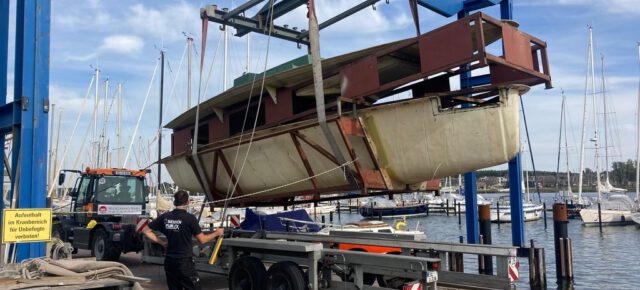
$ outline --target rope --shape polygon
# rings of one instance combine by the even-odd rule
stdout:
[[[147,93],[144,100],[140,114],[139,114],[137,123],[132,136],[131,138],[131,142],[127,151],[122,167],[125,168],[129,158],[138,128],[139,128],[140,122],[150,94],[151,88],[155,78],[159,64],[159,61],[156,61],[156,65],[154,69],[153,73],[148,89]]]
[[[269,31],[268,35],[263,74],[257,108],[253,126],[246,152],[238,174],[230,193],[228,187],[223,209],[222,216],[225,216],[229,201],[232,200],[236,190],[235,190],[239,182],[250,151],[251,149],[254,136],[256,130],[260,107],[261,105],[262,97],[266,80],[266,71],[268,63],[270,49],[273,20],[273,13],[274,1],[270,0],[269,19]],[[245,114],[245,120],[247,118],[250,102],[247,105],[247,110]],[[239,143],[237,148],[236,157],[237,158],[241,143]],[[250,194],[249,196],[260,194],[261,192]],[[232,170],[231,176],[234,176],[234,171]],[[252,84],[252,92],[253,90],[253,82]],[[234,161],[234,169],[235,167],[235,159]],[[266,190],[265,192],[270,190]]]

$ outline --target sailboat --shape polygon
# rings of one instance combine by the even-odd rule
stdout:
[[[579,198],[573,193],[571,187],[571,173],[569,165],[569,155],[566,122],[566,96],[563,90],[562,95],[561,117],[560,126],[560,130],[558,148],[558,158],[556,180],[556,187],[558,194],[555,201],[567,203],[568,218],[580,218],[580,210],[581,210],[590,206],[592,201],[585,197]],[[564,135],[565,160],[566,166],[566,191],[560,191],[559,181],[560,173],[559,174],[560,166],[560,159],[562,148],[562,141]]]
[[[528,172],[520,172],[524,176],[521,187],[526,194],[526,198],[523,202],[523,219],[525,222],[538,220],[542,218],[544,206],[542,204],[533,202],[530,197]],[[506,223],[511,222],[511,215],[510,196],[507,195],[499,197],[497,206],[491,209],[491,222]],[[520,152],[524,152],[524,144]]]
[[[636,152],[636,196],[635,201],[636,203],[640,202],[640,76],[639,78],[638,92],[637,99],[637,110],[636,114],[637,118],[636,147],[637,145]],[[640,225],[640,212],[637,212],[632,215],[632,219],[636,224]],[[640,41],[638,44],[638,58],[640,64]]]
[[[632,223],[632,215],[637,209],[636,203],[625,194],[613,194],[603,195],[602,191],[603,187],[600,178],[599,155],[597,108],[595,82],[595,65],[593,59],[593,43],[592,28],[589,26],[589,43],[587,81],[587,85],[591,75],[591,92],[593,103],[594,135],[591,140],[594,144],[595,152],[596,188],[598,195],[598,204],[581,210],[580,215],[585,226],[596,225],[600,224],[605,225],[626,225]],[[586,121],[587,89],[585,87],[585,97],[584,102],[582,139],[581,150],[581,169],[579,190],[581,194],[582,186],[582,171],[584,167],[584,142]]]
[[[598,183],[599,190],[604,193],[612,193],[614,192],[619,193],[626,192],[626,189],[614,187],[610,182],[609,173],[609,143],[608,132],[609,128],[608,123],[608,119],[607,100],[605,84],[605,78],[604,57],[601,58],[602,64],[601,62],[602,75],[601,73],[602,81],[602,93],[604,114],[603,115],[604,125],[605,157],[605,182],[602,184]]]

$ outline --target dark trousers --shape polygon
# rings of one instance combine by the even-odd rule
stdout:
[[[194,262],[192,258],[176,258],[166,257],[165,260],[164,267],[169,290],[200,290],[201,288],[197,271],[196,273]]]

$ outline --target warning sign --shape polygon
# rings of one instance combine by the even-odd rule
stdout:
[[[51,209],[5,209],[3,212],[2,237],[2,243],[42,242],[51,240],[52,224],[52,213]]]

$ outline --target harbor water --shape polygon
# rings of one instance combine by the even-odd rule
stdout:
[[[580,219],[571,219],[568,228],[569,236],[573,242],[573,260],[575,289],[639,289],[638,283],[640,279],[640,272],[636,271],[632,265],[636,265],[640,259],[640,228],[634,225],[604,227],[601,234],[598,227],[584,227]],[[459,226],[457,217],[450,211],[450,216],[440,213],[421,217],[407,218],[408,229],[418,229],[424,231],[430,241],[459,242],[460,236],[466,240],[466,230],[464,213]],[[550,290],[556,287],[552,213],[547,211],[547,230],[544,226],[544,220],[525,222],[525,239],[529,247],[529,241],[533,239],[536,247],[545,249],[545,255],[547,274],[547,283]],[[493,244],[500,245],[511,245],[511,224],[505,223],[499,225],[494,223],[492,227],[492,234]],[[520,279],[516,286],[521,289],[528,289],[528,262],[526,258],[520,258]],[[363,219],[360,215],[354,212],[350,214],[343,212],[339,221],[336,214],[334,222],[343,224],[349,222],[357,221]],[[464,261],[465,271],[470,273],[477,272],[478,264],[476,256],[469,255]],[[554,201],[555,193],[542,193],[541,197],[550,210]],[[482,194],[486,198],[496,201],[499,196],[505,194]],[[587,193],[586,196],[595,197],[596,193]],[[537,200],[537,194],[531,194],[532,199]],[[385,219],[389,224],[393,223],[393,219]]]

